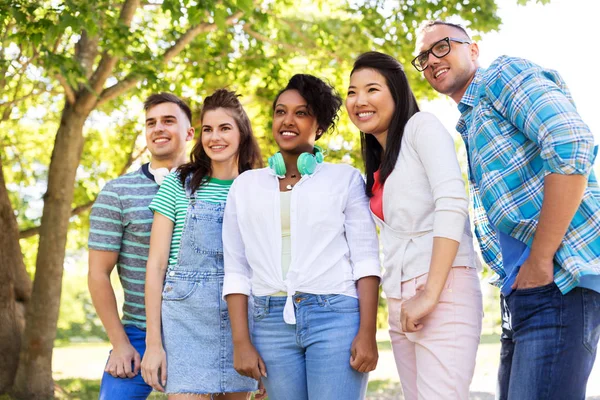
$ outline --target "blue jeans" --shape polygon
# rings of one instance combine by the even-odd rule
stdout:
[[[126,400],[145,399],[150,395],[152,388],[144,382],[140,371],[134,378],[124,378],[114,377],[107,372],[104,372],[101,383],[99,396],[99,400]],[[127,324],[124,328],[131,344],[136,350],[140,354],[140,358],[143,358],[146,347],[145,338],[146,340],[146,332],[136,327]]]
[[[254,326],[252,330],[252,341],[265,363],[268,377],[262,378],[270,400],[305,400],[309,399],[328,400],[355,400],[364,399],[366,393],[368,374],[355,371],[350,365],[350,355],[351,345],[359,327],[358,299],[343,295],[318,295],[301,293],[293,297],[296,315],[297,325],[286,324],[283,319],[283,311],[286,297],[254,297]]]
[[[563,295],[554,283],[545,286],[514,291],[506,297],[501,296],[502,327],[500,367],[498,377],[498,391],[497,398],[501,400],[534,400],[538,399],[551,400],[585,400],[586,384],[594,363],[600,332],[600,293],[584,288],[576,288]]]

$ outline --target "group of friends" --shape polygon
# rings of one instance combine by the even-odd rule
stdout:
[[[252,391],[273,400],[364,400],[369,373],[378,365],[376,326],[380,283],[387,299],[391,344],[406,400],[468,399],[483,319],[479,255],[475,252],[469,217],[469,200],[451,136],[434,114],[420,111],[402,66],[393,56],[369,51],[355,59],[345,100],[346,112],[360,133],[366,177],[350,165],[324,162],[326,152],[314,143],[335,127],[344,99],[325,81],[309,74],[295,74],[273,100],[272,133],[279,150],[264,167],[248,116],[235,93],[222,88],[204,99],[201,112],[201,131],[188,160],[185,145],[195,137],[190,108],[172,93],[153,94],[145,101],[147,145],[151,162],[106,184],[91,210],[89,243],[89,290],[113,348],[101,382],[100,399],[145,399],[153,389],[168,393],[170,399],[249,399]],[[567,87],[557,73],[523,59],[502,56],[485,69],[478,64],[479,49],[462,26],[442,21],[426,21],[418,31],[413,65],[435,90],[455,100],[461,113],[457,128],[465,142],[475,231],[484,261],[496,272],[501,295],[502,330],[497,399],[583,399],[600,337],[600,190],[593,169],[596,150],[592,133],[578,114]],[[109,275],[116,265],[124,291],[123,315],[120,319]],[[385,274],[380,274],[380,245]]]

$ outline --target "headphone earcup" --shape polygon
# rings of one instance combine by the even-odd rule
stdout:
[[[302,153],[299,157],[297,162],[298,170],[301,175],[311,175],[315,171],[317,163],[316,157],[309,153]]]
[[[315,157],[317,163],[322,163],[324,160],[323,150],[318,146],[315,145],[314,147],[315,151],[314,157]]]
[[[280,152],[278,152],[268,158],[268,164],[270,168],[274,171],[277,176],[283,176],[286,174],[286,170],[285,163],[283,159],[283,157]]]

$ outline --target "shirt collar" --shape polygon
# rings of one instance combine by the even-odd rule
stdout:
[[[457,106],[461,114],[461,116],[456,126],[456,130],[464,137],[466,133],[466,127],[467,123],[465,119],[467,119],[468,114],[475,104],[476,98],[478,94],[480,85],[482,83],[484,68],[478,68],[475,73],[473,78],[461,100]]]
[[[483,68],[479,67],[476,71],[474,76],[466,91],[458,105],[458,108],[462,115],[463,113],[474,106],[476,96],[483,78]]]

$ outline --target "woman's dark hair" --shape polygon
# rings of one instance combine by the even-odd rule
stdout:
[[[221,108],[225,109],[234,120],[239,130],[240,136],[240,140],[238,152],[238,172],[241,173],[247,170],[254,168],[262,167],[262,160],[259,147],[253,133],[250,121],[235,92],[224,89],[219,89],[205,99],[201,111],[200,120],[202,121],[207,112]],[[204,150],[201,139],[202,132],[196,142],[192,150],[190,157],[190,162],[182,165],[178,169],[182,185],[185,186],[185,182],[188,175],[192,175],[190,186],[193,193],[205,182],[205,178],[211,176],[212,172],[211,160]]]
[[[333,130],[339,117],[338,112],[342,104],[342,99],[332,86],[319,78],[306,74],[295,74],[289,81],[286,87],[278,93],[272,106],[274,111],[277,104],[278,99],[283,92],[290,90],[296,90],[306,100],[308,111],[316,118],[318,127],[324,132],[315,139],[318,139],[327,131],[331,128]]]
[[[386,149],[382,149],[376,138],[372,135],[361,132],[361,141],[362,153],[365,164],[367,182],[366,183],[366,192],[369,197],[373,196],[372,189],[374,182],[374,172],[380,169],[379,180],[382,185],[395,167],[400,150],[404,129],[407,122],[419,109],[416,99],[410,87],[402,65],[394,58],[381,52],[365,52],[356,59],[351,74],[362,69],[371,69],[380,73],[385,79],[393,99],[395,109],[388,130],[386,142]]]

